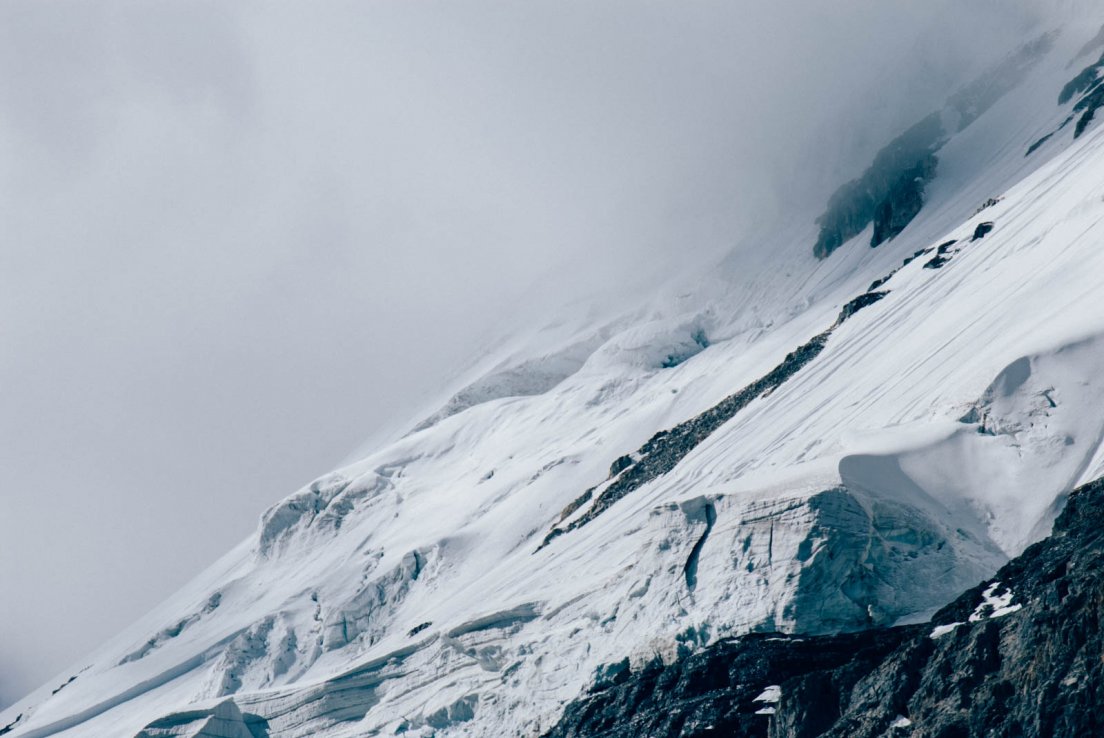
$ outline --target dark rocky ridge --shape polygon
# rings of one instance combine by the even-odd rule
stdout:
[[[1074,134],[1075,139],[1081,136],[1095,117],[1096,111],[1104,105],[1104,80],[1101,80],[1082,97],[1073,107],[1075,114],[1081,113],[1075,125]],[[1104,58],[1102,58],[1101,67],[1104,68]]]
[[[817,220],[820,231],[813,253],[819,258],[825,258],[845,242],[862,232],[870,223],[874,224],[870,246],[875,247],[899,234],[921,210],[926,184],[934,178],[938,161],[935,153],[947,139],[940,113],[933,113],[893,140],[876,155],[871,165],[860,177],[841,186],[830,198],[825,211]]]
[[[1064,85],[1058,96],[1058,105],[1062,106],[1077,98],[1070,115],[1053,131],[1046,134],[1033,143],[1028,149],[1025,156],[1029,156],[1050,140],[1077,117],[1077,121],[1074,127],[1074,139],[1079,138],[1095,118],[1096,111],[1104,106],[1104,53],[1098,60],[1088,65]],[[1090,47],[1096,44],[1097,40],[1104,37],[1103,27],[1095,40],[1088,45]]]
[[[836,320],[830,327],[790,353],[768,373],[699,415],[667,430],[660,430],[633,454],[620,456],[611,465],[605,488],[595,497],[598,486],[589,488],[562,510],[559,519],[540,544],[538,551],[559,536],[585,525],[622,498],[649,482],[669,472],[693,449],[755,399],[771,393],[812,360],[823,350],[832,332],[859,311],[879,301],[889,294],[888,290],[875,290],[871,290],[854,298],[843,306]],[[592,503],[585,512],[561,527],[563,523],[587,503]],[[889,279],[891,274],[874,284],[879,286]]]
[[[1074,130],[1074,139],[1080,137],[1095,117],[1096,111],[1104,105],[1104,54],[1099,60],[1087,66],[1063,88],[1059,96],[1059,105],[1067,104],[1075,95],[1081,95],[1073,107],[1073,115],[1063,123],[1063,127],[1074,117],[1078,117]]]
[[[832,328],[817,335],[785,357],[782,362],[768,373],[699,415],[668,430],[659,431],[632,456],[621,456],[611,466],[611,482],[595,497],[596,486],[587,490],[560,513],[560,522],[565,520],[587,503],[593,501],[588,510],[562,527],[553,527],[541,543],[541,549],[558,536],[576,529],[591,521],[620,499],[652,480],[669,472],[693,449],[755,399],[775,389],[819,354],[823,350]]]
[[[5,735],[11,732],[16,728],[23,717],[23,713],[19,713],[13,721],[4,726],[0,726],[0,736]]]
[[[1104,478],[1072,492],[1051,536],[1007,564],[991,579],[970,590],[937,613],[929,624],[824,636],[755,634],[719,642],[666,666],[654,662],[631,674],[626,665],[606,671],[589,693],[567,706],[561,721],[546,734],[550,738],[616,738],[634,736],[762,736],[766,738],[904,738],[1042,738],[1104,735],[1104,633]],[[759,713],[768,703],[753,701],[771,684],[781,689],[772,714]],[[984,605],[986,592],[997,595],[1011,591],[1010,605],[1004,612]]]
[[[1059,93],[1058,104],[1063,105],[1067,103],[1077,95],[1085,93],[1098,84],[1101,69],[1104,69],[1104,54],[1100,59],[1081,70],[1075,77],[1068,82]]]
[[[586,697],[569,705],[562,719],[545,738],[597,738],[639,736],[733,736],[744,738],[767,736],[775,716],[759,712],[773,705],[755,699],[770,685],[781,685],[784,695],[787,683],[808,674],[831,674],[837,688],[853,685],[918,629],[914,627],[809,639],[770,633],[752,634],[738,639],[723,640],[668,667],[654,661],[631,675],[625,661],[609,670],[609,676]],[[824,711],[812,720],[827,728],[841,711]]]
[[[872,224],[873,228],[870,246],[875,247],[901,233],[923,208],[925,187],[935,177],[938,160],[936,154],[952,136],[966,128],[1020,82],[1037,59],[1052,47],[1053,35],[1044,34],[1015,52],[989,72],[952,95],[942,110],[932,113],[895,138],[876,154],[871,164],[859,177],[840,186],[830,197],[825,210],[815,222],[821,228],[813,249],[815,257],[824,258]]]

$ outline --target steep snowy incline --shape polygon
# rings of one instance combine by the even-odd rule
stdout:
[[[552,331],[550,340],[489,357],[448,403],[417,418],[409,435],[317,481],[265,512],[257,533],[170,600],[79,665],[0,715],[0,733],[15,737],[227,734],[244,736],[535,735],[555,724],[563,707],[591,684],[658,655],[668,660],[726,636],[758,630],[829,633],[921,619],[1046,533],[1065,493],[1104,472],[1104,304],[1098,298],[1104,258],[1104,126],[1024,154],[1028,144],[1068,114],[1053,103],[1058,91],[1094,54],[1070,61],[1095,29],[1058,36],[1050,53],[1025,79],[944,145],[921,211],[896,238],[869,250],[870,228],[820,262],[810,254],[816,212],[772,233],[758,252],[723,265],[708,279],[674,285],[633,311]]]
[[[926,623],[829,635],[751,634],[717,642],[671,664],[651,663],[633,672],[620,670],[566,708],[563,718],[546,738],[704,738],[722,735],[731,738],[928,738],[952,736],[1018,736],[1036,738],[1102,735],[1104,723],[1097,708],[1103,675],[1104,576],[1099,563],[1104,544],[1104,479],[1075,489],[1050,535],[955,600]]]

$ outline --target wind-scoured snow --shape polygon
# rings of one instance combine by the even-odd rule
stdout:
[[[930,638],[937,639],[954,631],[955,629],[964,624],[961,622],[954,622],[934,627],[930,634]]]
[[[925,208],[895,239],[871,251],[869,228],[820,262],[807,251],[816,237],[815,212],[778,229],[760,250],[644,300],[639,310],[556,333],[545,344],[531,336],[485,358],[412,432],[307,486],[265,512],[256,534],[175,596],[82,663],[0,715],[12,737],[197,735],[196,731],[266,731],[270,736],[441,735],[536,735],[554,724],[563,705],[605,675],[748,631],[830,632],[890,624],[927,612],[980,581],[1047,531],[1068,490],[1104,472],[1104,303],[1099,298],[1104,262],[1104,129],[1092,126],[1025,159],[1023,149],[1064,115],[1053,103],[1086,36],[1070,31],[1023,79],[940,149],[940,171],[925,191]],[[699,416],[778,367],[788,354],[831,329],[818,353],[680,450],[676,462],[541,547],[550,529],[588,511],[579,495],[621,472],[653,435]],[[1012,594],[991,588],[986,595],[988,618],[1015,607]]]

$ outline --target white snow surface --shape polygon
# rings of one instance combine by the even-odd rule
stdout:
[[[753,699],[753,702],[777,703],[781,698],[781,689],[780,685],[770,685],[759,695]]]
[[[936,626],[931,632],[929,637],[933,639],[937,639],[952,632],[964,623],[960,622],[952,622],[952,623]]]
[[[906,728],[912,726],[912,722],[908,717],[898,715],[895,719],[890,725],[889,727],[894,729],[901,728]]]
[[[241,736],[251,715],[264,718],[272,737],[390,735],[539,736],[608,664],[673,658],[719,638],[755,630],[829,632],[892,623],[929,610],[992,575],[1003,561],[1046,534],[1066,492],[1104,472],[1104,299],[1104,126],[1092,126],[1075,142],[1067,129],[1029,158],[1023,151],[1068,113],[1054,103],[1060,86],[1090,60],[1070,61],[1096,28],[1067,31],[1024,83],[946,145],[923,212],[900,236],[872,251],[860,235],[822,263],[811,258],[815,213],[801,214],[700,278],[643,298],[637,310],[534,333],[477,363],[486,373],[465,379],[445,406],[414,418],[411,433],[314,482],[266,512],[256,533],[172,598],[91,656],[0,715],[11,736],[133,736],[156,719],[182,712],[146,735],[195,735],[199,725]],[[835,328],[822,353],[770,394],[755,399],[676,464],[590,521],[537,549],[570,502],[608,478],[610,463],[766,374],[790,352],[833,324],[842,306],[913,253],[954,239],[951,261],[938,270],[922,268],[935,251],[911,261],[882,286],[890,294]],[[982,221],[995,223],[985,239],[969,240]],[[1012,606],[990,591],[994,613]],[[998,195],[1001,202],[976,214],[979,204]]]
[[[976,622],[986,619],[1001,617],[1018,611],[1023,608],[1021,603],[1013,604],[1014,595],[1011,589],[1005,589],[1000,594],[996,593],[1002,589],[1000,581],[994,581],[982,594],[982,601],[968,618],[969,622]]]

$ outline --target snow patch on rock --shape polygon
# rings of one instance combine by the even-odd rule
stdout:
[[[1010,588],[1006,588],[1000,595],[996,594],[1000,590],[1001,582],[995,581],[982,593],[982,601],[968,618],[970,622],[976,622],[988,618],[997,618],[1022,610],[1022,604],[1012,604],[1014,594]]]

